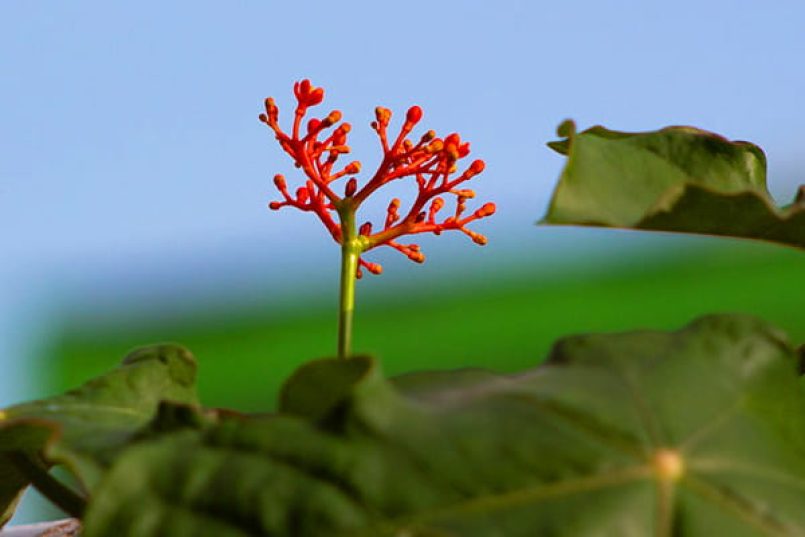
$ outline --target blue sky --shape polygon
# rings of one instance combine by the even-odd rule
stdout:
[[[271,175],[293,170],[257,117],[263,97],[274,95],[287,115],[293,81],[307,76],[327,90],[326,109],[339,108],[353,125],[352,150],[368,166],[379,154],[368,124],[378,103],[401,112],[415,102],[425,109],[424,128],[461,133],[489,166],[475,186],[481,200],[495,200],[499,213],[477,227],[491,238],[484,252],[459,236],[422,241],[430,259],[425,267],[411,267],[387,254],[380,256],[398,274],[425,277],[468,266],[491,271],[501,257],[573,258],[592,248],[618,251],[646,241],[628,234],[536,229],[531,224],[541,216],[562,162],[544,146],[561,120],[572,116],[582,128],[598,123],[620,130],[649,130],[672,124],[691,124],[761,145],[769,154],[772,192],[788,201],[805,174],[801,130],[805,120],[805,4],[799,1],[539,2],[522,0],[370,2],[54,1],[4,0],[0,5],[0,218],[3,262],[0,268],[0,349],[7,384],[0,384],[0,405],[36,389],[22,381],[19,361],[32,355],[61,304],[75,300],[121,304],[133,296],[191,295],[201,288],[231,289],[247,295],[259,279],[291,285],[299,279],[334,283],[336,249],[309,214],[269,213],[265,206],[274,196]],[[678,247],[679,241],[659,239],[664,246]]]

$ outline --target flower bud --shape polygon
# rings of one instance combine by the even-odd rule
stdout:
[[[482,218],[490,216],[494,214],[496,210],[496,205],[490,202],[483,205],[480,209],[476,210],[473,216],[476,218]]]
[[[333,110],[322,122],[322,124],[325,128],[331,126],[339,121],[342,117],[342,113],[338,110]]]
[[[421,119],[423,114],[422,109],[418,106],[412,106],[407,112],[406,118],[406,122],[412,125],[418,123]]]
[[[367,270],[373,274],[378,275],[382,273],[382,267],[379,263],[363,262],[364,266]]]
[[[468,233],[472,240],[477,244],[482,246],[487,244],[488,242],[488,238],[483,235],[479,233],[468,231]]]
[[[485,168],[485,161],[479,159],[472,162],[469,169],[472,174],[475,175],[482,173]]]
[[[413,261],[419,263],[423,263],[425,260],[425,255],[418,251],[410,251],[407,255],[408,258]]]
[[[391,110],[383,107],[378,106],[375,110],[377,121],[379,125],[387,125],[390,121],[392,114]]]
[[[436,153],[442,150],[444,146],[443,141],[439,139],[435,139],[426,146],[425,151],[430,154]]]
[[[350,197],[354,195],[357,189],[357,180],[354,178],[350,178],[347,182],[345,186],[345,196]]]

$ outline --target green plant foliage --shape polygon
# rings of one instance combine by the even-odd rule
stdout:
[[[128,355],[120,367],[63,395],[19,405],[3,410],[0,422],[0,509],[3,514],[0,522],[5,523],[11,516],[16,499],[30,483],[29,479],[16,468],[13,458],[22,455],[44,465],[65,464],[76,476],[84,488],[91,491],[106,466],[110,464],[117,452],[144,433],[143,429],[156,415],[161,401],[168,400],[192,404],[197,404],[195,389],[196,363],[191,354],[183,348],[172,345],[159,345],[138,350]]]
[[[552,224],[587,225],[719,235],[767,240],[805,249],[805,187],[801,188],[796,201],[788,207],[777,208],[766,188],[766,159],[760,148],[747,142],[732,142],[712,133],[691,127],[669,127],[655,132],[629,133],[613,131],[597,126],[578,134],[572,121],[568,121],[559,126],[558,134],[563,140],[549,143],[550,147],[568,158],[543,223]]]
[[[570,337],[558,342],[545,365],[513,377],[475,370],[411,374],[389,382],[371,358],[314,362],[301,367],[284,386],[278,415],[258,417],[221,417],[217,425],[169,433],[131,447],[120,456],[98,486],[85,518],[85,537],[116,535],[270,536],[566,536],[593,535],[643,536],[730,535],[805,535],[805,399],[797,376],[797,353],[776,329],[751,317],[711,315],[673,333],[651,331]]]

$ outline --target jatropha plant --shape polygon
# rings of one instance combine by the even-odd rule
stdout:
[[[568,336],[556,341],[545,361],[520,376],[484,370],[413,372],[394,378],[384,377],[379,359],[349,355],[356,280],[363,269],[380,274],[381,266],[362,257],[367,251],[386,244],[418,263],[425,259],[418,245],[405,242],[405,235],[459,230],[481,245],[487,240],[467,225],[495,213],[491,202],[469,214],[465,203],[475,195],[463,185],[484,170],[483,160],[460,166],[470,149],[457,133],[439,139],[433,131],[409,139],[423,112],[411,106],[396,136],[389,138],[390,110],[378,107],[373,125],[384,153],[376,172],[359,186],[360,163],[337,164],[346,152],[349,129],[338,111],[304,122],[308,108],[321,104],[325,92],[305,80],[294,85],[297,103],[290,135],[281,129],[276,102],[267,98],[264,121],[301,172],[294,196],[281,174],[274,178],[282,199],[269,203],[272,210],[288,206],[316,214],[342,249],[338,358],[313,360],[300,366],[282,385],[275,412],[250,414],[201,406],[196,389],[196,361],[188,350],[173,344],[152,345],[132,351],[118,367],[64,394],[0,409],[0,528],[9,521],[24,490],[31,485],[81,523],[81,537],[133,536],[426,537],[645,535],[668,537],[805,535],[805,387],[801,376],[805,353],[772,324],[744,315],[709,315],[677,331],[642,330],[616,334]],[[578,133],[573,122],[564,122],[550,146],[568,159],[543,223],[593,225],[759,238],[805,250],[805,189],[789,206],[777,207],[765,188],[765,157],[759,147],[686,126],[645,133],[626,133],[595,127]],[[415,181],[417,194],[407,211],[393,198],[381,227],[358,222],[358,209],[378,189],[395,180]],[[49,470],[59,465],[73,476],[69,486]],[[489,348],[504,360],[506,344],[494,340]],[[447,196],[455,197],[455,209],[445,216]]]
[[[371,126],[379,137],[383,156],[375,172],[360,188],[356,176],[363,167],[357,159],[343,166],[337,161],[351,150],[346,141],[352,125],[341,121],[342,113],[335,109],[323,118],[311,118],[302,128],[308,109],[324,102],[324,90],[306,79],[294,84],[294,93],[297,103],[290,135],[279,125],[279,109],[272,97],[265,99],[265,111],[258,118],[272,129],[283,150],[288,153],[303,176],[298,182],[302,185],[291,196],[285,176],[276,174],[273,180],[283,199],[268,204],[273,211],[287,206],[314,213],[341,247],[342,254],[340,288],[338,356],[343,358],[350,354],[356,278],[361,278],[364,268],[374,274],[382,273],[382,265],[363,259],[363,253],[380,246],[392,247],[419,264],[426,259],[417,243],[404,244],[398,241],[404,236],[425,233],[438,235],[447,230],[459,230],[481,246],[487,243],[487,237],[466,227],[472,222],[495,214],[495,203],[486,203],[468,215],[466,201],[475,197],[474,190],[464,188],[463,184],[484,171],[484,160],[474,160],[459,174],[459,161],[470,154],[470,146],[456,132],[440,139],[432,129],[426,132],[415,141],[408,137],[424,115],[419,105],[410,107],[396,137],[390,139],[388,130],[392,117],[391,110],[378,106]],[[380,229],[367,220],[358,226],[357,213],[363,202],[385,185],[401,179],[414,179],[417,187],[417,195],[407,212],[401,212],[401,201],[395,197],[389,202],[384,223]],[[447,194],[455,197],[455,209],[447,216],[441,216]],[[335,182],[343,179],[343,187],[336,190]]]

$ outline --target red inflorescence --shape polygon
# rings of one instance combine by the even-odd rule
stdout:
[[[303,134],[302,124],[308,108],[320,104],[324,97],[324,90],[313,86],[308,79],[294,84],[294,92],[297,102],[292,130],[289,136],[278,124],[278,108],[272,97],[265,100],[265,112],[258,117],[273,130],[281,146],[292,158],[305,177],[304,184],[292,196],[282,175],[275,175],[274,182],[283,199],[268,204],[273,211],[288,206],[315,213],[338,243],[342,242],[341,228],[334,217],[347,199],[353,211],[375,191],[389,182],[406,177],[413,177],[418,187],[418,193],[411,207],[404,214],[400,212],[400,199],[391,199],[382,229],[373,233],[373,225],[368,222],[361,225],[358,232],[363,242],[362,251],[383,245],[391,246],[419,264],[426,259],[417,244],[402,244],[397,241],[401,236],[422,233],[439,234],[446,230],[460,230],[481,246],[487,243],[486,237],[467,228],[469,223],[494,214],[495,204],[487,203],[470,214],[465,214],[467,201],[475,196],[475,191],[458,187],[484,170],[483,160],[475,160],[457,177],[458,161],[470,154],[469,143],[463,142],[456,132],[441,139],[430,129],[415,142],[407,138],[423,115],[421,108],[415,105],[409,109],[398,135],[392,140],[387,136],[392,114],[390,110],[378,106],[375,111],[376,119],[370,124],[379,137],[384,156],[373,176],[359,190],[357,178],[348,177],[341,197],[333,188],[333,183],[340,179],[358,174],[362,163],[354,161],[335,172],[334,168],[341,155],[351,152],[346,140],[352,126],[345,122],[337,126],[341,119],[341,112],[336,110],[321,119],[315,118],[308,120]],[[455,195],[456,210],[447,217],[438,218],[445,204],[443,195]],[[358,278],[362,267],[375,274],[382,273],[382,266],[359,259]],[[328,136],[321,133],[335,126]]]

